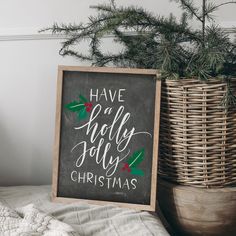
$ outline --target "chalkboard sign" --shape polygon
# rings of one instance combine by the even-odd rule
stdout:
[[[137,209],[154,211],[156,203],[156,194],[158,147],[160,104],[160,92],[161,84],[157,77],[157,71],[153,70],[113,68],[77,67],[59,66],[58,77],[57,100],[55,145],[53,172],[53,200],[67,202],[82,200],[97,204],[116,204],[120,206],[129,207]]]

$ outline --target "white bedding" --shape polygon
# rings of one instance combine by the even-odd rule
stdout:
[[[54,203],[50,201],[51,186],[20,186],[18,187],[0,187],[0,202],[5,205],[13,209],[20,208],[29,204],[33,204],[38,209],[71,226],[76,231],[78,235],[85,236],[167,236],[169,235],[162,224],[159,218],[156,217],[147,212],[143,212],[122,208],[115,207],[110,205],[106,206],[99,206],[82,203],[70,204],[69,205]]]

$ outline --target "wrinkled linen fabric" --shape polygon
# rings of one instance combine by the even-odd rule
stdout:
[[[30,204],[24,207],[20,208],[15,211],[1,203],[0,204],[0,236],[35,236],[39,235],[48,236],[71,236],[76,235],[72,227],[66,224],[55,219],[51,216],[36,209],[34,205]]]
[[[53,203],[50,199],[51,191],[51,186],[20,186],[16,187],[0,187],[0,201],[6,208],[13,209],[9,213],[13,217],[11,227],[15,227],[18,223],[18,219],[17,215],[20,215],[21,219],[26,212],[37,210],[41,212],[41,217],[49,216],[61,223],[64,223],[72,228],[75,232],[64,232],[70,235],[87,236],[167,236],[169,235],[158,217],[147,212],[143,211],[138,211],[130,209],[121,208],[111,205],[100,206],[96,205],[88,204],[82,201],[78,203],[66,204]],[[30,222],[29,219],[33,219],[32,214],[34,213],[29,213],[29,218],[25,217],[26,221]],[[51,232],[48,231],[46,236],[52,236],[57,235]],[[5,225],[0,219],[0,228]],[[55,232],[59,236],[64,235],[60,232]],[[44,235],[42,234],[32,234],[32,235]],[[14,209],[18,209],[15,213]],[[26,234],[27,236],[31,234]]]

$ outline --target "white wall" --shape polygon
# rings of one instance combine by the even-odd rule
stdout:
[[[26,0],[0,0],[0,185],[41,184],[47,184],[51,182],[52,156],[54,129],[54,125],[56,86],[57,68],[57,64],[77,65],[83,65],[87,63],[77,61],[70,57],[64,58],[58,55],[61,40],[55,39],[37,39],[37,32],[40,28],[52,25],[53,22],[63,23],[85,21],[88,15],[94,12],[88,7],[102,1],[96,0],[42,0],[38,1]],[[123,5],[134,4],[138,6],[142,6],[154,12],[167,15],[170,11],[178,15],[180,11],[176,7],[175,3],[170,3],[166,0],[117,0],[118,5]],[[229,25],[236,20],[234,13],[236,8],[231,6],[223,9],[220,14],[219,21],[226,25]],[[111,46],[111,40],[107,40],[107,44]],[[85,52],[87,47],[81,47]]]

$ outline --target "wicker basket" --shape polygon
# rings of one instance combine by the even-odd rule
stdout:
[[[162,82],[162,99],[161,118],[160,141],[159,170],[159,175],[164,178],[173,182],[185,185],[200,187],[213,187],[236,186],[236,106],[228,107],[228,109],[221,105],[227,89],[227,83],[220,80],[211,80],[206,83],[191,79],[175,81],[171,80]],[[236,80],[233,80],[231,84],[232,91],[236,96]]]

